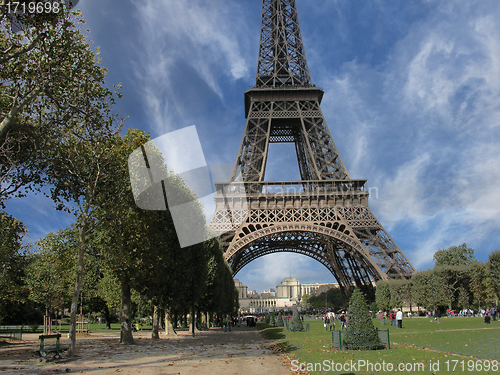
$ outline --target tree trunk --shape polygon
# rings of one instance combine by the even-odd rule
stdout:
[[[69,335],[70,344],[68,352],[68,357],[74,357],[76,354],[76,323],[78,304],[80,293],[84,270],[84,266],[85,244],[86,238],[85,234],[86,230],[86,220],[84,217],[80,223],[79,234],[78,259],[77,262],[77,276],[74,288],[72,300],[71,305],[70,320]]]
[[[152,331],[152,339],[155,340],[159,339],[159,311],[157,306],[154,306],[153,311]]]
[[[106,302],[104,309],[104,314],[106,322],[106,329],[111,329],[110,318],[110,314],[109,309]]]
[[[166,337],[170,337],[177,334],[173,328],[170,319],[170,313],[169,309],[166,308],[164,311],[165,311],[165,317],[164,321],[165,325],[165,334],[168,336]]]
[[[191,327],[191,331],[193,338],[195,335],[196,323],[195,308],[195,304],[193,303],[191,307],[190,321]]]
[[[178,313],[176,309],[173,312],[173,317],[172,322],[174,330],[178,328]]]
[[[131,306],[131,294],[130,287],[127,279],[121,281],[121,303],[120,326],[121,328],[120,343],[128,345],[134,345],[135,343],[132,335]]]

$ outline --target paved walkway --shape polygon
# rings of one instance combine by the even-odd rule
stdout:
[[[179,332],[177,336],[167,339],[163,334],[160,340],[150,340],[150,332],[139,332],[134,334],[136,345],[129,346],[119,344],[119,332],[97,332],[77,339],[77,357],[73,359],[64,358],[40,363],[28,350],[37,348],[38,334],[23,335],[24,342],[10,345],[0,345],[0,374],[26,374],[81,373],[85,374],[106,375],[119,373],[124,374],[180,374],[184,375],[197,374],[215,374],[219,375],[234,374],[261,374],[265,373],[280,375],[291,374],[290,365],[286,358],[274,354],[268,346],[270,342],[263,339],[256,328],[236,327],[231,333],[213,329],[197,333],[194,338],[186,331]],[[67,345],[67,339],[61,343]]]

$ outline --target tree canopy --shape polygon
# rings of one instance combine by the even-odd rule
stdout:
[[[447,249],[441,249],[435,252],[433,259],[436,266],[461,266],[468,265],[475,261],[474,249],[470,248],[469,249],[465,243],[459,246],[452,246]]]

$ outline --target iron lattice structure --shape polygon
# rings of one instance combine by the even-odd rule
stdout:
[[[247,123],[229,183],[216,183],[216,211],[209,224],[220,235],[226,260],[230,263],[234,275],[256,258],[276,252],[293,252],[312,257],[329,269],[347,295],[355,285],[371,295],[373,281],[395,278],[408,278],[416,271],[368,207],[368,193],[364,186],[366,180],[351,179],[333,141],[320,107],[324,91],[312,84],[303,46],[295,0],[263,0],[261,38],[255,87],[245,92],[245,115]],[[264,182],[269,143],[294,142],[301,181]]]

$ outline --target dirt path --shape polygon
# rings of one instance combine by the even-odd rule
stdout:
[[[292,374],[286,358],[274,354],[269,347],[270,342],[263,339],[256,328],[236,327],[231,333],[213,329],[197,333],[194,338],[187,332],[181,332],[175,337],[166,339],[163,335],[159,341],[149,339],[150,332],[141,332],[133,334],[137,345],[130,346],[120,345],[118,341],[119,332],[101,332],[77,339],[78,358],[73,359],[64,358],[41,363],[27,350],[37,348],[38,335],[23,335],[24,342],[0,346],[0,374],[22,374],[26,375],[39,374],[76,373],[102,375],[117,374],[180,374],[184,375],[197,374],[215,374],[219,375],[234,374],[260,374],[267,373],[279,375]],[[67,347],[67,338],[61,343]]]

